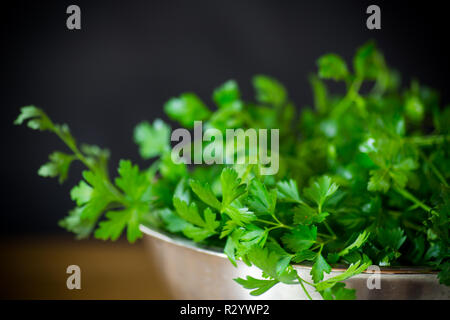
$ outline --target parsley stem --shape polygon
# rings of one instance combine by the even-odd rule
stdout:
[[[425,228],[423,227],[418,226],[410,221],[406,220],[403,220],[403,223],[405,227],[421,232],[425,232]]]
[[[272,215],[272,216],[277,223],[284,226],[284,225],[276,216],[275,211]]]
[[[99,167],[92,165],[81,152],[78,148],[75,143],[67,139],[61,132],[58,128],[54,128],[53,132],[61,139],[74,154],[88,169],[94,172],[100,172],[104,177],[104,182],[105,186],[119,203],[125,204],[125,200],[124,197],[111,182],[108,177],[107,172],[105,172]]]
[[[255,221],[259,222],[264,223],[275,226],[279,228],[283,228],[292,229],[292,227],[285,225],[282,223],[281,222],[277,223],[261,219],[256,219]],[[273,229],[275,228],[270,228]]]
[[[316,286],[312,283],[307,281],[302,278],[302,282],[303,282],[313,287],[314,287]]]
[[[337,237],[336,235],[329,225],[325,220],[324,223],[324,224],[327,229],[330,233],[333,239],[336,239]]]
[[[321,253],[323,249],[325,243],[321,243],[320,246],[320,248],[318,254],[317,253],[318,256],[322,254]]]
[[[435,144],[439,144],[444,142],[446,141],[450,141],[450,136],[448,135],[431,135],[427,136],[418,136],[408,137],[404,140],[408,143],[414,144],[420,146],[427,146]]]
[[[117,188],[113,185],[109,179],[105,178],[104,182],[106,187],[107,187],[110,192],[116,199],[118,201],[123,204],[127,206],[126,203],[125,198],[121,192],[117,190]]]
[[[348,91],[346,95],[338,104],[333,110],[331,113],[331,117],[334,118],[338,118],[343,114],[344,114],[351,104],[353,99],[357,96],[360,88],[362,84],[363,79],[362,79],[358,77],[354,79],[354,80],[350,85]]]
[[[317,235],[325,238],[333,238],[333,236],[327,234],[321,233],[317,233]]]
[[[268,232],[270,232],[272,230],[277,229],[282,227],[280,226],[275,226],[271,227],[265,230]]]
[[[246,170],[243,175],[241,179],[241,180],[243,183],[246,179],[248,175],[251,171],[251,170],[254,166],[253,164],[249,164],[246,169]]]
[[[423,209],[428,212],[431,212],[433,209],[418,199],[413,195],[406,190],[406,189],[395,186],[394,189],[396,191],[405,198],[411,201]]]
[[[309,299],[310,300],[312,300],[312,298],[307,290],[304,285],[303,282],[307,283],[307,282],[303,280],[300,276],[297,275],[297,279],[298,279],[301,286],[306,295]]]
[[[93,171],[94,171],[95,168],[90,164],[84,156],[79,150],[76,145],[75,145],[66,139],[66,137],[61,133],[59,129],[55,128],[54,131],[54,132],[67,146],[82,163],[88,168]]]
[[[268,224],[278,226],[278,224],[274,222],[269,221],[261,219],[256,219],[255,221]]]
[[[449,187],[449,186],[445,179],[440,172],[429,158],[420,150],[419,149],[419,154],[430,167],[433,172],[440,181],[447,187]]]

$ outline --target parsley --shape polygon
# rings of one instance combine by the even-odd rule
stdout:
[[[82,162],[86,167],[81,180],[71,191],[70,195],[76,207],[59,224],[81,239],[93,234],[95,238],[117,240],[124,232],[131,243],[141,237],[139,224],[148,224],[205,244],[221,244],[231,263],[237,267],[237,259],[262,270],[261,279],[250,277],[234,279],[253,295],[260,295],[280,282],[297,285],[310,297],[307,287],[316,290],[326,299],[355,299],[355,290],[346,288],[342,281],[364,271],[371,263],[383,266],[402,266],[425,265],[440,271],[438,277],[441,283],[449,285],[450,141],[450,108],[441,106],[436,92],[416,82],[405,88],[401,87],[398,74],[388,67],[382,54],[371,41],[357,50],[351,67],[338,54],[327,54],[319,58],[317,75],[310,76],[314,99],[314,109],[304,108],[298,117],[285,87],[276,79],[261,75],[252,78],[257,100],[251,103],[243,100],[237,83],[231,79],[213,91],[212,99],[218,109],[214,111],[193,93],[185,93],[166,102],[164,109],[169,117],[187,128],[192,128],[195,120],[203,120],[205,127],[218,129],[223,132],[228,128],[280,128],[280,170],[276,176],[260,176],[261,164],[197,166],[190,170],[183,164],[172,163],[170,155],[170,126],[162,120],[143,122],[135,127],[134,138],[144,159],[156,158],[149,168],[141,169],[127,160],[120,161],[116,180],[110,180],[107,167],[109,151],[92,145],[78,145],[66,124],[56,124],[40,109],[33,106],[23,107],[15,124],[26,123],[31,129],[54,132],[65,144],[69,151],[55,151],[37,173],[44,177],[56,177],[61,184],[67,179],[73,161]],[[294,262],[311,265],[311,280],[301,278],[293,266]],[[345,93],[330,92],[326,81],[344,82]],[[347,265],[347,271],[333,277],[327,276],[335,263]]]

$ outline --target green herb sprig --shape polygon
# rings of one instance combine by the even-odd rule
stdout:
[[[128,160],[121,160],[115,181],[109,177],[107,167],[109,152],[96,146],[78,145],[66,125],[54,124],[42,110],[32,106],[24,107],[15,124],[27,123],[31,129],[54,132],[68,147],[69,153],[55,151],[37,173],[45,177],[58,177],[60,184],[66,180],[72,161],[81,161],[86,167],[82,181],[70,191],[76,206],[59,224],[82,239],[92,234],[97,238],[116,240],[126,230],[128,241],[133,242],[142,236],[139,225],[146,224],[207,244],[221,245],[233,266],[239,259],[262,270],[262,279],[250,277],[234,279],[254,295],[260,295],[278,283],[297,284],[309,298],[311,290],[316,290],[326,299],[354,299],[355,291],[345,287],[344,280],[364,271],[371,263],[383,266],[426,266],[440,271],[438,276],[441,283],[449,285],[450,139],[450,108],[440,106],[437,93],[415,81],[406,89],[400,88],[399,74],[388,68],[382,55],[371,41],[357,50],[351,70],[343,59],[335,54],[326,54],[318,59],[318,75],[309,76],[314,96],[314,109],[305,108],[298,117],[286,89],[275,79],[260,74],[252,79],[257,101],[250,103],[242,100],[237,83],[231,80],[216,89],[212,98],[218,109],[213,111],[194,93],[185,93],[168,101],[164,108],[169,117],[187,128],[192,128],[195,120],[203,120],[205,127],[224,131],[230,128],[280,128],[280,171],[274,176],[260,175],[261,164],[196,166],[191,171],[184,165],[171,162],[170,126],[158,118],[151,124],[145,121],[136,127],[134,138],[144,159],[157,158],[148,169],[142,170]],[[293,267],[294,263],[311,263],[311,279],[302,279]],[[345,94],[330,93],[324,80],[342,82],[346,88]],[[325,280],[325,274],[331,273],[333,263],[348,265],[346,272]]]

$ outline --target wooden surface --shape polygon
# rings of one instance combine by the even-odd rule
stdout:
[[[0,239],[0,299],[170,299],[170,295],[155,274],[155,267],[148,258],[143,243],[129,244],[123,240],[113,243],[94,240],[75,240],[69,237],[49,237],[35,236]],[[70,265],[78,265],[81,270],[81,290],[67,290],[66,282],[68,275],[65,268]]]

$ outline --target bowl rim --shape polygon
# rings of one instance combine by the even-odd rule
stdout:
[[[170,233],[160,229],[146,225],[141,224],[139,227],[142,233],[148,236],[150,236],[162,241],[172,244],[176,246],[185,248],[202,253],[215,256],[229,260],[228,257],[223,253],[223,249],[215,246],[207,246],[193,241],[175,234]],[[380,267],[380,274],[393,274],[397,275],[414,274],[437,274],[438,272],[429,267],[423,266],[412,267],[397,266],[393,267]],[[332,266],[332,272],[344,272],[347,268],[341,265]],[[312,265],[296,264],[291,264],[296,268],[307,269],[311,269]],[[371,274],[374,272],[367,271],[363,271],[362,273]]]

